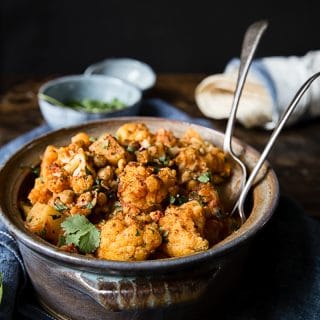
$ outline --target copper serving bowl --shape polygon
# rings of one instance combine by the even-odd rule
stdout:
[[[207,251],[179,258],[174,258],[136,262],[125,262],[105,260],[64,252],[25,229],[18,202],[22,193],[26,193],[26,182],[31,171],[25,168],[39,164],[39,157],[49,144],[61,146],[69,143],[71,137],[80,131],[85,131],[91,136],[97,136],[107,131],[113,133],[123,124],[132,121],[145,123],[152,132],[160,128],[171,129],[178,137],[191,126],[200,133],[203,138],[221,147],[223,142],[223,134],[214,130],[200,126],[173,120],[144,117],[127,117],[90,122],[86,124],[58,130],[45,135],[27,144],[13,155],[5,164],[0,172],[0,201],[1,217],[6,226],[18,242],[25,265],[38,297],[43,306],[58,319],[143,319],[152,319],[156,313],[170,312],[179,306],[199,300],[208,291],[213,296],[218,297],[227,291],[234,275],[240,271],[241,263],[246,256],[248,246],[255,235],[270,219],[277,204],[279,192],[277,179],[269,164],[265,164],[259,179],[253,189],[252,198],[247,221],[236,231]],[[235,150],[242,153],[242,158],[250,171],[259,157],[259,153],[239,140],[235,140]],[[225,190],[224,198],[232,194],[232,180]]]

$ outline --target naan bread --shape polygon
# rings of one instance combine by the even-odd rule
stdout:
[[[217,119],[224,119],[229,117],[230,110],[232,105],[237,75],[235,72],[231,74],[218,74],[212,75],[204,79],[197,87],[195,93],[196,102],[199,108],[204,115],[210,118]],[[272,100],[269,94],[263,85],[259,81],[252,77],[248,76],[240,100],[237,116],[238,121],[246,127],[263,126],[272,120]]]

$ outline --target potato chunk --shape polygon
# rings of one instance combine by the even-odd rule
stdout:
[[[124,161],[126,157],[126,153],[125,150],[112,135],[111,135],[107,133],[99,137],[99,139],[94,142],[89,148],[90,151],[95,154],[104,157],[107,161],[109,163],[115,166],[117,165],[119,160],[124,159]]]
[[[48,205],[37,202],[31,209],[28,214],[26,220],[25,224],[26,228],[32,232],[37,234],[43,238],[55,244],[57,243],[61,229],[60,225],[63,220],[62,214],[55,210],[55,209]]]

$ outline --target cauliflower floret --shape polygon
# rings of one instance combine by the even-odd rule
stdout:
[[[73,176],[70,179],[70,184],[75,193],[80,194],[91,188],[94,184],[94,179],[92,175],[88,175],[83,173],[81,175]]]
[[[128,223],[122,214],[118,213],[116,216],[106,222],[101,228],[101,238],[100,245],[97,251],[97,258],[125,261],[138,261],[145,260],[161,245],[162,237],[157,224],[153,222],[147,223],[142,223],[132,220]]]
[[[69,188],[69,178],[67,172],[57,164],[58,152],[56,148],[52,146],[48,146],[44,152],[42,161],[40,169],[40,176],[42,177],[45,187],[51,191],[51,192],[58,193],[64,190]]]
[[[145,149],[140,150],[135,153],[137,158],[137,161],[141,163],[146,164],[152,162],[158,163],[161,165],[166,164],[164,165],[169,165],[169,160],[170,160],[167,154],[167,147],[163,144],[159,142],[150,146]]]
[[[72,143],[77,144],[81,147],[87,147],[91,144],[91,140],[88,134],[84,132],[80,132],[71,138]]]
[[[206,219],[204,211],[200,204],[196,201],[190,201],[180,206],[169,206],[165,211],[164,216],[159,219],[159,224],[166,240],[162,245],[162,249],[169,257],[177,257],[191,254],[197,252],[207,250],[209,247],[209,243],[204,237],[204,232]]]
[[[180,143],[184,146],[189,146],[191,145],[195,147],[196,148],[200,148],[204,146],[205,142],[197,131],[191,128],[189,128],[180,139]]]
[[[97,177],[101,180],[101,185],[106,188],[110,187],[111,186],[113,181],[114,181],[114,171],[113,167],[108,165],[108,166],[105,167],[100,169],[97,173]]]
[[[168,195],[168,188],[171,186],[174,175],[174,171],[170,171],[170,176],[171,177],[167,177],[169,174],[164,172],[162,173],[163,181],[159,175],[153,173],[154,169],[150,167],[145,167],[137,162],[130,162],[125,168],[123,173],[119,176],[118,196],[123,208],[130,208],[144,210],[151,210],[158,206]]]
[[[47,202],[50,206],[54,208],[60,212],[66,214],[66,215],[70,214],[70,208],[74,207],[75,194],[73,190],[65,190],[61,192],[53,194],[52,198]]]
[[[98,194],[97,191],[88,191],[79,195],[74,206],[70,209],[70,214],[74,214],[89,215],[92,211],[92,209],[96,206]]]
[[[126,159],[126,152],[125,150],[112,135],[111,135],[107,133],[99,137],[95,142],[90,145],[89,150],[97,156],[104,157],[107,161],[109,163],[112,165],[116,166],[121,159]],[[103,164],[102,160],[100,158],[100,162]]]
[[[88,160],[88,158],[86,154],[82,148],[78,148],[77,152],[69,161],[69,162],[64,165],[63,169],[69,173],[70,181],[70,185],[75,193],[80,194],[86,191],[92,187],[94,183],[95,172]]]
[[[183,183],[187,182],[189,180],[194,178],[202,172],[208,171],[207,165],[205,161],[201,156],[199,150],[191,146],[181,148],[181,149],[178,155],[176,156],[175,161],[178,167],[180,179],[180,182]]]
[[[35,179],[35,183],[33,188],[28,195],[28,198],[32,204],[35,204],[36,202],[43,203],[47,203],[51,197],[52,196],[52,192],[48,189],[44,183],[42,178],[40,177]]]
[[[149,144],[152,139],[152,135],[146,125],[142,123],[128,123],[123,125],[117,130],[116,135],[119,141],[122,145],[126,145],[130,144],[131,141],[147,144]]]
[[[163,128],[162,128],[158,130],[157,131],[155,134],[155,141],[158,142],[159,142],[168,147],[172,147],[176,145],[178,140],[170,130],[167,130]]]
[[[159,171],[157,174],[163,183],[165,188],[168,190],[169,190],[176,185],[177,180],[176,177],[176,170],[166,167],[159,169]]]
[[[204,144],[204,147],[197,148],[193,146],[189,146],[181,148],[179,153],[175,158],[175,162],[178,167],[180,175],[180,182],[184,183],[191,179],[193,179],[205,172],[210,172],[212,181],[214,183],[219,183],[223,181],[223,179],[229,176],[231,172],[231,164],[227,160],[225,155],[221,149],[211,146],[206,148],[206,144]]]
[[[57,195],[57,196],[63,204],[67,205],[71,205],[72,204],[74,200],[75,194],[72,190],[65,190],[58,194]]]
[[[203,155],[202,154],[202,159],[204,160],[212,175],[212,179],[214,183],[218,183],[222,182],[224,178],[229,177],[231,173],[231,164],[227,159],[226,154],[220,149],[210,144],[206,144],[205,151]]]
[[[196,200],[201,204],[205,211],[207,216],[216,216],[222,214],[222,211],[221,204],[218,192],[210,182],[204,183],[197,182],[194,184],[192,184],[192,188],[189,189],[190,193],[189,194],[189,199],[192,200]]]

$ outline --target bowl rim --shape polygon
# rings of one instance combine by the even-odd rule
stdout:
[[[88,257],[78,254],[64,252],[60,250],[55,246],[29,232],[28,230],[20,228],[4,213],[0,201],[0,217],[7,229],[20,241],[29,248],[49,258],[57,260],[68,265],[93,269],[94,270],[112,270],[118,272],[131,274],[133,272],[150,272],[159,271],[164,269],[168,271],[183,267],[190,267],[215,258],[222,257],[244,244],[259,231],[263,228],[265,224],[269,221],[273,214],[279,199],[279,184],[275,173],[269,164],[268,175],[272,180],[274,189],[274,195],[268,209],[259,220],[259,223],[248,229],[242,234],[220,245],[216,245],[205,251],[181,257],[160,259],[156,260],[134,261],[122,261],[106,260],[93,257]],[[0,176],[11,161],[13,161],[26,151],[32,149],[32,146],[56,134],[71,131],[78,128],[82,131],[86,128],[82,125],[74,125],[64,128],[57,129],[41,135],[19,148],[0,168]],[[107,122],[132,121],[137,121],[141,122],[146,121],[169,121],[165,118],[151,117],[132,116],[130,117],[119,117],[89,121],[84,125],[101,125]],[[225,134],[217,130],[188,122],[170,119],[168,120],[179,125],[191,126],[196,129],[203,128],[213,131],[215,135],[222,137]],[[244,145],[249,152],[259,155],[259,152],[255,149],[236,138],[234,138],[235,143]]]
[[[92,75],[76,74],[70,74],[72,75],[67,75],[55,78],[48,81],[44,83],[39,87],[38,92],[39,93],[44,93],[47,89],[51,87],[69,82],[79,82],[91,80],[95,81],[106,82],[112,82],[120,85],[124,85],[125,87],[129,88],[135,92],[141,97],[142,94],[140,89],[131,83],[127,81],[113,76],[96,74]]]
[[[156,74],[152,67],[148,64],[142,61],[133,58],[125,57],[110,57],[97,62],[90,65],[85,69],[84,74],[89,76],[94,75],[98,75],[98,73],[94,73],[97,69],[111,62],[111,63],[115,63],[126,62],[133,65],[138,65],[143,67],[148,73],[151,79],[148,84],[144,86],[140,86],[136,85],[128,80],[122,79],[124,78],[118,78],[128,82],[137,87],[141,90],[144,91],[148,90],[154,86],[156,81]],[[100,75],[104,75],[108,76],[108,74],[106,73],[99,73]]]
[[[118,84],[123,85],[133,91],[134,91],[137,97],[133,103],[126,105],[124,109],[132,108],[141,102],[142,98],[142,92],[139,88],[128,82],[119,78],[111,76],[97,75],[88,76],[81,74],[77,74],[73,75],[69,75],[56,78],[48,81],[41,85],[38,91],[37,96],[39,103],[40,107],[42,107],[41,104],[48,104],[51,106],[58,108],[65,108],[72,111],[76,113],[85,114],[111,115],[122,110],[118,110],[99,112],[94,113],[83,110],[76,110],[70,107],[50,103],[45,100],[41,97],[41,94],[45,94],[45,91],[54,86],[71,82],[76,82],[80,83],[80,82],[89,80],[98,81],[110,81]]]

